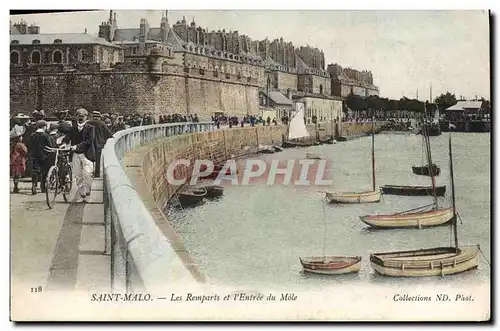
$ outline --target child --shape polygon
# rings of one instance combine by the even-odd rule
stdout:
[[[10,136],[11,140],[10,159],[10,171],[14,181],[14,186],[13,193],[19,193],[19,186],[18,188],[19,179],[23,174],[26,169],[26,164],[27,148],[22,141],[24,132],[24,127],[19,127],[22,129],[18,129],[16,126],[11,132]]]

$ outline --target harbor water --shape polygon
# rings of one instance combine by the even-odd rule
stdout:
[[[260,184],[245,186],[225,186],[224,196],[214,201],[207,201],[193,208],[167,208],[166,213],[173,227],[181,237],[186,247],[210,282],[219,285],[235,285],[297,286],[305,289],[327,283],[362,283],[445,284],[450,277],[461,283],[490,282],[490,236],[491,232],[490,201],[490,135],[482,133],[452,133],[455,178],[456,204],[460,217],[458,221],[459,245],[480,245],[483,256],[479,256],[479,269],[452,276],[422,278],[388,278],[375,274],[369,263],[369,253],[448,246],[453,245],[451,227],[445,226],[422,229],[373,230],[359,220],[359,216],[370,214],[389,213],[407,210],[432,203],[433,197],[413,197],[384,195],[379,203],[361,204],[327,204],[316,186],[302,187]],[[371,190],[371,136],[345,142],[299,149],[288,149],[280,153],[257,156],[263,159],[302,159],[308,151],[332,160],[334,191],[356,191]],[[425,164],[422,155],[422,139],[420,135],[383,133],[375,136],[376,185],[431,185],[430,177],[414,175],[411,166]],[[363,257],[361,271],[357,274],[330,277],[304,274],[298,256],[322,256],[324,248],[327,255],[358,255]],[[436,179],[437,185],[446,185],[446,196],[438,198],[440,206],[451,206],[451,191],[448,146],[449,132],[430,138],[433,162],[441,167],[441,173]]]

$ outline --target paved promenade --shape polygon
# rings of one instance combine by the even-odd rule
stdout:
[[[110,256],[104,254],[104,212],[102,194],[102,179],[94,179],[91,197],[91,203],[75,203],[77,185],[73,185],[70,202],[64,202],[62,195],[57,197],[57,202],[53,209],[49,209],[46,203],[45,194],[39,193],[35,197],[31,195],[31,182],[20,182],[20,194],[10,194],[11,228],[11,282],[14,296],[14,286],[17,291],[29,292],[32,288],[41,286],[44,292],[49,291],[108,291],[110,286]],[[14,185],[11,179],[11,193]]]

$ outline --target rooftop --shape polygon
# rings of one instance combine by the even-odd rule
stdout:
[[[34,40],[39,40],[39,44],[54,44],[54,41],[58,39],[61,40],[60,44],[96,44],[103,45],[120,48],[120,47],[116,45],[106,41],[106,40],[90,34],[84,33],[56,33],[52,34],[28,34],[10,35],[11,44],[15,39],[19,45],[32,45]]]
[[[480,109],[482,105],[482,101],[458,101],[457,104],[454,105],[446,109],[448,112],[448,110],[453,111],[463,111],[466,109]]]

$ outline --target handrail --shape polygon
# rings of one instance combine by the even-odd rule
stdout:
[[[131,292],[146,291],[150,293],[156,290],[164,292],[169,285],[178,282],[195,284],[196,282],[177,255],[169,241],[158,227],[124,171],[122,161],[125,154],[134,148],[145,144],[156,139],[186,133],[208,131],[214,130],[214,125],[211,121],[201,123],[173,123],[135,127],[117,132],[105,145],[102,152],[103,160],[103,194],[105,225],[105,252],[111,255],[111,291],[116,292]]]

